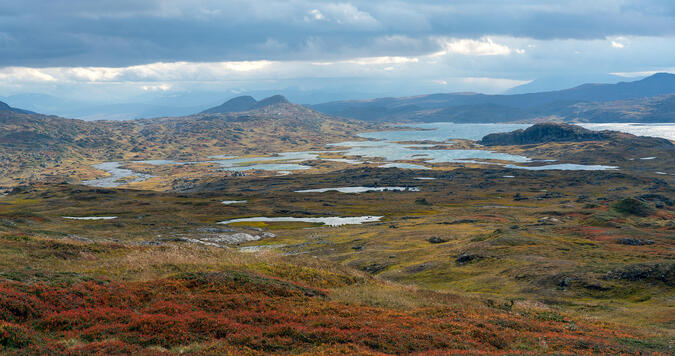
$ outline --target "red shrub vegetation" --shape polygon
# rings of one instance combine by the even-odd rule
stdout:
[[[0,352],[22,354],[48,353],[81,355],[96,354],[161,354],[176,347],[185,347],[184,351],[195,354],[322,353],[394,354],[554,352],[559,353],[620,353],[629,351],[613,340],[628,336],[599,326],[577,323],[573,329],[563,322],[535,320],[496,309],[477,310],[470,312],[448,308],[425,309],[406,312],[363,306],[345,305],[324,299],[327,292],[287,281],[259,275],[230,272],[228,273],[190,274],[170,279],[145,282],[82,282],[71,285],[0,283]],[[76,346],[69,346],[65,340],[76,340]]]

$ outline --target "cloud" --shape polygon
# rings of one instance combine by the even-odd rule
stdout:
[[[611,47],[615,48],[620,49],[624,48],[626,46],[625,41],[626,43],[626,38],[620,36],[612,39],[608,39],[610,40]]]
[[[132,87],[150,91],[165,85],[165,92],[177,92],[205,87],[214,88],[240,88],[242,83],[259,88],[279,88],[312,81],[315,89],[328,88],[335,82],[346,88],[354,88],[356,82],[361,91],[381,90],[377,81],[389,81],[385,89],[407,94],[415,88],[422,91],[473,90],[486,90],[493,92],[527,81],[557,73],[573,72],[578,78],[593,78],[610,73],[646,73],[672,67],[670,60],[675,54],[675,50],[670,39],[657,37],[627,37],[592,40],[538,40],[527,38],[497,36],[477,38],[435,38],[428,43],[439,43],[440,52],[430,45],[428,52],[416,55],[378,56],[355,56],[333,60],[306,59],[238,61],[190,61],[158,62],[127,66],[64,66],[42,67],[18,66],[0,68],[0,93],[64,91],[66,87],[79,88],[95,85],[117,85],[120,95],[131,94],[120,88]],[[405,37],[394,37],[380,40],[384,42],[391,41],[413,47],[429,44]],[[632,45],[623,48],[621,57],[617,58],[614,50],[607,41],[618,40]],[[282,44],[270,43],[269,48],[284,48]],[[322,47],[321,40],[312,45]],[[445,81],[448,85],[441,85],[439,80]],[[493,78],[488,81],[480,78]]]
[[[655,70],[644,71],[626,72],[614,72],[610,73],[610,74],[626,78],[633,78],[644,77],[659,73],[667,72],[668,73],[675,73],[675,67],[666,67]]]
[[[485,44],[485,38],[513,37],[540,40],[581,40],[608,39],[625,46],[616,36],[636,36],[672,38],[675,34],[675,2],[663,0],[608,0],[586,1],[523,0],[515,2],[488,0],[459,0],[455,1],[427,0],[340,1],[280,0],[105,0],[97,1],[81,0],[59,1],[23,0],[19,1],[0,1],[0,52],[0,66],[29,66],[40,67],[73,66],[115,67],[161,62],[199,62],[313,59],[323,61],[375,56],[418,56],[447,49],[460,53],[505,54],[506,48]],[[447,48],[436,42],[438,38],[466,39]],[[400,47],[382,39],[407,39]],[[270,44],[284,44],[274,49]]]
[[[51,72],[51,75],[56,75],[63,79],[68,78],[74,81],[85,81],[89,82],[110,81],[115,81],[123,71],[115,68],[59,68],[57,69],[40,69],[41,72]]]
[[[397,56],[393,57],[387,56],[382,57],[371,57],[357,58],[348,60],[329,62],[312,62],[313,65],[324,66],[328,66],[340,64],[354,64],[367,66],[374,65],[404,64],[407,63],[415,63],[419,62],[419,59],[414,57],[405,57]]]
[[[35,82],[39,83],[46,82],[53,82],[58,79],[51,75],[46,73],[39,69],[22,67],[7,67],[0,70],[0,80],[7,82]]]
[[[499,44],[493,42],[491,38],[488,37],[477,40],[468,39],[452,40],[453,41],[444,40],[444,43],[442,44],[443,50],[435,53],[436,56],[440,56],[450,54],[470,55],[477,56],[486,56],[507,55],[511,53],[511,49],[507,46]]]
[[[324,6],[324,11],[327,15],[328,19],[342,25],[369,27],[377,26],[379,23],[372,15],[365,11],[360,10],[355,6],[349,3],[341,3],[335,4],[329,3]]]
[[[157,85],[144,85],[140,86],[141,89],[145,91],[169,91],[172,87],[171,85],[167,84],[159,84]]]
[[[207,90],[218,93],[241,91],[299,88],[316,91],[350,93],[357,91],[374,95],[408,95],[446,91],[477,91],[498,92],[512,85],[560,73],[574,73],[575,78],[604,79],[610,72],[637,76],[671,67],[675,54],[675,3],[671,0],[523,0],[515,1],[479,0],[350,0],[228,0],[85,0],[51,1],[36,0],[0,1],[0,95],[31,92],[84,98],[97,97],[104,103],[118,97],[136,101],[139,95],[156,96]]]
[[[307,21],[316,20],[318,21],[323,20],[326,18],[325,17],[321,12],[321,11],[317,9],[313,9],[309,11],[308,16],[308,18],[306,15],[305,20]]]
[[[258,72],[270,66],[275,62],[267,61],[242,61],[240,62],[224,62],[202,63],[182,62],[166,63],[162,62],[126,67],[50,67],[44,68],[12,67],[0,69],[0,78],[8,82],[19,83],[48,82],[71,83],[95,83],[173,81],[179,82],[184,81],[213,81],[235,79],[242,73]]]

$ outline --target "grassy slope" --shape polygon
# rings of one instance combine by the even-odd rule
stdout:
[[[277,255],[246,256],[218,249],[193,246],[133,247],[108,243],[87,243],[2,234],[2,255],[35,266],[24,273],[4,274],[7,280],[0,283],[0,344],[5,354],[22,353],[39,354],[47,352],[63,354],[120,353],[149,354],[180,353],[192,354],[327,353],[373,354],[454,352],[491,353],[520,352],[623,353],[664,347],[664,340],[653,334],[589,320],[580,320],[532,306],[486,306],[467,298],[417,290],[381,282],[347,270],[333,269],[313,261],[287,263]],[[93,271],[81,266],[93,265],[92,260],[107,267]],[[39,267],[46,261],[52,261],[48,270]],[[18,250],[31,252],[16,256]]]

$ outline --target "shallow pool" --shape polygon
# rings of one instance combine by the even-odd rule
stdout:
[[[256,217],[235,219],[218,222],[218,224],[228,224],[240,222],[296,222],[319,223],[330,226],[338,226],[354,224],[359,224],[378,221],[384,216],[362,216],[358,217],[326,217],[308,218],[286,217]]]
[[[294,191],[300,193],[319,193],[331,191],[336,191],[342,193],[360,193],[374,191],[419,191],[419,188],[415,187],[360,187],[338,187],[326,188],[312,189],[300,190]]]
[[[80,220],[110,220],[118,218],[115,216],[96,216],[82,217],[66,216],[62,216],[63,219]]]

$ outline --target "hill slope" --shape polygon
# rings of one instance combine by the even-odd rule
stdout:
[[[32,112],[27,110],[16,108],[14,108],[5,103],[1,101],[0,102],[0,112],[10,112],[17,113],[30,114],[34,112]]]
[[[92,178],[80,175],[87,172],[94,174],[89,165],[96,162],[122,160],[165,159],[190,160],[225,154],[258,154],[276,152],[280,150],[298,150],[319,148],[329,141],[352,138],[350,132],[363,129],[366,125],[361,123],[338,120],[300,105],[288,103],[273,97],[262,107],[242,113],[219,113],[127,121],[87,121],[34,114],[24,114],[11,111],[0,111],[0,186],[10,186],[43,180],[47,178],[60,180]]]

